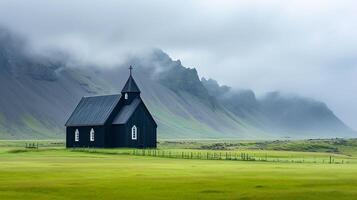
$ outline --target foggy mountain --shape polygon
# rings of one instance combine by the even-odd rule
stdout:
[[[200,79],[196,70],[184,67],[179,60],[175,61],[158,48],[144,54],[132,55],[122,65],[111,68],[104,68],[100,66],[86,66],[79,63],[75,64],[69,64],[71,58],[62,53],[55,56],[43,56],[30,53],[26,46],[26,41],[4,30],[0,30],[0,139],[39,139],[64,138],[64,124],[82,96],[109,94],[120,92],[128,76],[127,66],[134,65],[134,77],[142,92],[142,97],[158,123],[158,138],[179,138],[183,139],[202,138],[232,138],[253,139],[300,138],[335,137],[350,137],[355,133],[339,119],[334,114],[324,103],[311,99],[281,94],[277,92],[270,93],[261,98],[257,98],[252,90],[234,90],[227,86],[221,86],[214,80],[204,78]]]

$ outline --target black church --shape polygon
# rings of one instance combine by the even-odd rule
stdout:
[[[132,67],[130,67],[130,75],[125,85],[120,94],[97,96],[83,97],[75,109],[66,123],[66,144],[67,148],[78,147],[93,147],[106,148],[123,147],[146,148],[155,148],[157,140],[157,124],[142,100],[140,96],[140,91],[132,75]]]

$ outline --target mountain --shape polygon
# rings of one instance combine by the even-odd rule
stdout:
[[[294,95],[289,95],[276,92],[271,92],[260,98],[256,97],[253,91],[249,90],[243,90],[233,91],[229,86],[219,86],[215,80],[202,78],[202,82],[208,89],[211,94],[218,94],[219,100],[223,105],[235,114],[247,120],[256,127],[258,127],[270,133],[275,133],[284,137],[291,137],[296,138],[297,136],[302,138],[317,137],[331,137],[342,136],[346,133],[353,135],[353,131],[348,127],[329,109],[325,103],[308,98],[301,97]]]
[[[333,112],[323,103],[313,100],[296,96],[289,96],[275,92],[258,99],[252,90],[234,90],[227,86],[220,86],[215,80],[200,78],[196,69],[183,67],[179,60],[175,61],[162,51],[155,49],[145,54],[140,54],[129,57],[124,64],[111,68],[106,68],[99,66],[85,66],[80,63],[74,64],[69,62],[71,58],[62,54],[55,54],[51,56],[43,56],[34,54],[23,39],[5,30],[0,30],[0,139],[41,139],[64,138],[64,123],[71,113],[82,96],[119,93],[128,76],[127,66],[134,65],[134,77],[141,89],[143,98],[158,123],[158,134],[160,139],[175,138],[187,139],[198,138],[225,138],[264,139],[283,138],[346,137],[351,136],[355,133],[335,116]]]

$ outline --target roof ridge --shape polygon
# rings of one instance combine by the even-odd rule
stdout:
[[[83,98],[97,97],[101,97],[104,96],[102,97],[106,96],[104,97],[111,96],[121,96],[121,94],[119,93],[115,94],[113,94],[99,95],[85,96],[81,97]]]

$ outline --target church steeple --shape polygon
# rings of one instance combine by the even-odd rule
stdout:
[[[132,76],[132,71],[133,67],[131,66],[129,67],[130,73],[129,77],[124,86],[121,92],[122,93],[122,97],[124,100],[125,104],[127,104],[127,105],[131,103],[133,99],[134,99],[141,96],[140,95],[141,92],[134,79]]]
[[[129,77],[126,83],[121,92],[124,93],[139,93],[141,92],[134,79],[132,76],[132,71],[133,67],[131,66],[129,67],[130,73]]]

